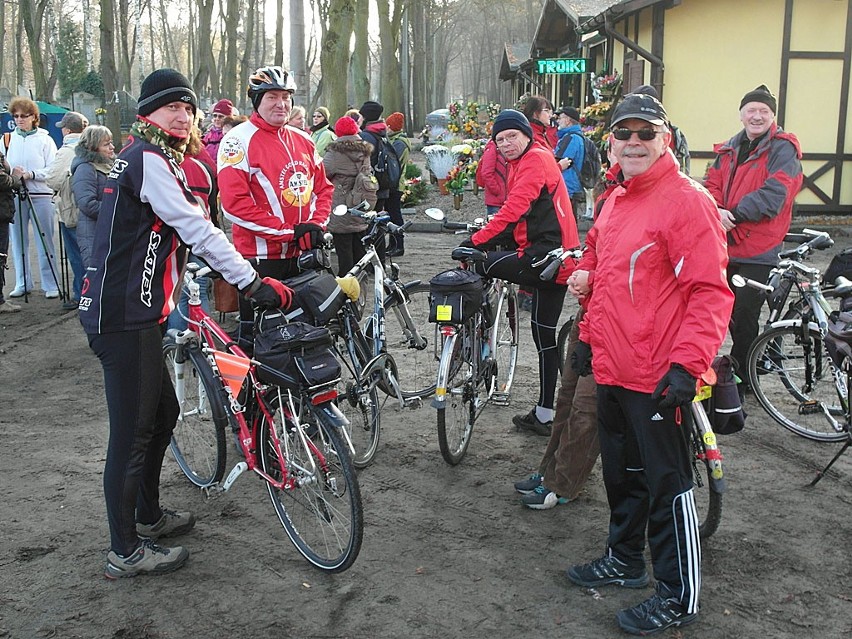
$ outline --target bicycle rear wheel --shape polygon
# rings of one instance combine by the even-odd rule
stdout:
[[[461,332],[447,339],[442,357],[450,357],[445,397],[442,406],[437,409],[437,426],[439,447],[444,460],[451,465],[456,465],[464,458],[469,445],[478,411],[484,399],[484,383],[478,383],[474,376],[470,348],[466,343],[469,338]]]
[[[332,573],[342,572],[351,566],[359,554],[363,533],[363,514],[359,487],[348,449],[335,425],[328,423],[320,407],[305,414],[301,418],[292,416],[287,404],[287,391],[274,388],[266,395],[265,401],[273,418],[271,422],[263,415],[259,438],[259,458],[262,469],[279,482],[286,475],[286,486],[280,490],[267,482],[267,490],[275,511],[289,538],[297,549],[311,564],[324,571]],[[284,458],[283,469],[274,445],[273,432],[277,435]],[[308,444],[306,449],[298,432],[303,432]]]
[[[498,304],[490,341],[491,355],[496,365],[496,375],[493,379],[490,395],[495,402],[503,404],[508,403],[518,356],[519,325],[517,293],[513,285],[504,284]]]
[[[763,408],[775,421],[796,434],[815,441],[832,442],[844,441],[847,436],[842,427],[848,402],[845,385],[836,383],[830,363],[830,357],[819,332],[809,327],[806,331],[799,325],[771,327],[754,341],[748,354],[748,369],[755,396]]]
[[[401,302],[391,294],[385,301],[385,331],[387,352],[393,356],[396,365],[398,380],[404,399],[422,398],[430,396],[435,392],[435,374],[439,354],[438,350],[437,325],[429,323],[429,283],[416,282],[404,286],[409,299],[406,305],[411,318],[411,326],[407,326]],[[425,348],[418,348],[413,342],[412,328],[416,329],[419,335],[426,340]]]
[[[336,348],[341,364],[341,381],[339,386],[340,394],[337,400],[337,405],[349,422],[348,431],[355,453],[352,457],[353,466],[360,469],[367,467],[376,455],[381,433],[381,414],[376,383],[359,380],[361,365],[358,357],[364,357],[365,362],[368,358],[364,352],[359,356],[358,336],[348,338],[343,333],[336,338]],[[358,331],[357,325],[352,317],[352,321]],[[350,352],[350,346],[355,352]]]
[[[180,411],[170,444],[171,451],[180,468],[192,483],[200,487],[207,487],[220,481],[224,475],[226,460],[225,427],[228,423],[228,417],[223,396],[223,390],[206,358],[197,347],[167,343],[163,349],[163,357],[178,399]]]

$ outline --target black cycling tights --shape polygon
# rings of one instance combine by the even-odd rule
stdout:
[[[552,409],[554,405],[554,398],[559,370],[559,361],[556,343],[557,327],[567,288],[554,283],[543,282],[539,276],[544,267],[532,268],[533,258],[527,255],[520,256],[512,251],[488,252],[487,260],[477,269],[481,274],[523,285],[533,290],[531,314],[531,328],[539,359],[539,396],[537,405],[546,409]]]
[[[146,329],[88,336],[90,346],[100,360],[103,368],[105,390],[110,426],[108,447],[103,479],[112,550],[121,555],[130,554],[138,545],[136,523],[155,524],[162,515],[159,503],[159,481],[163,459],[178,417],[179,409],[174,389],[165,367],[162,351],[163,332],[159,326]]]

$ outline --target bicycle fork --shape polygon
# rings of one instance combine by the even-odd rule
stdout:
[[[693,401],[690,406],[696,429],[703,443],[704,449],[703,453],[710,469],[710,488],[718,493],[723,493],[727,490],[722,465],[722,456],[717,444],[716,436],[713,431],[706,412],[700,401]]]

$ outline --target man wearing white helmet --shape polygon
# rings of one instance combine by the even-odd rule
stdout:
[[[232,223],[232,237],[236,248],[262,275],[282,279],[297,274],[296,260],[301,252],[314,248],[321,240],[332,203],[333,186],[326,177],[322,162],[309,135],[286,125],[291,111],[296,85],[291,75],[278,66],[266,66],[255,71],[249,79],[247,92],[254,109],[248,121],[233,128],[221,140],[218,156],[218,175],[222,212]],[[243,344],[250,340],[253,318],[251,306],[241,301],[240,312],[240,337]]]

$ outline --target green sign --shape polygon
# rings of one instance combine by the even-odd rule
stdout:
[[[541,59],[536,61],[538,74],[581,74],[586,72],[587,59]]]

